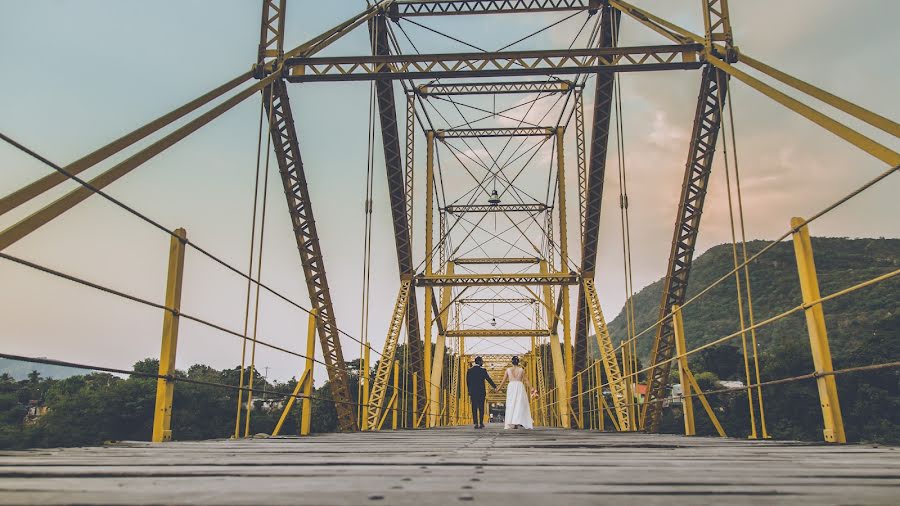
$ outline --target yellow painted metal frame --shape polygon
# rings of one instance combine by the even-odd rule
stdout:
[[[569,399],[569,384],[566,372],[565,361],[561,347],[559,336],[557,333],[551,333],[549,337],[549,345],[551,352],[554,376],[556,387],[557,410],[559,414],[561,425],[565,428],[570,428],[571,426]],[[551,307],[552,303],[552,293],[549,285],[544,285],[544,303],[547,307]],[[541,260],[540,265],[541,273],[547,273],[549,269],[548,264],[546,260]],[[550,314],[548,313],[548,322],[550,319]]]
[[[157,379],[156,399],[152,431],[152,442],[161,442],[170,441],[172,437],[171,422],[173,408],[174,380],[170,379],[175,371],[175,366],[178,337],[179,315],[183,282],[184,268],[185,245],[187,237],[185,229],[179,228],[170,239],[170,243],[165,303],[166,311],[164,312],[161,348],[159,364],[159,374],[168,377]]]
[[[584,283],[585,293],[590,317],[594,327],[598,346],[609,386],[619,427],[623,430],[630,430],[631,426],[629,415],[626,386],[611,339],[600,305],[593,278],[585,278]]]
[[[813,360],[816,373],[820,375],[816,379],[824,425],[823,433],[825,441],[835,443],[846,443],[846,438],[835,377],[832,373],[833,367],[823,310],[821,303],[811,303],[821,298],[810,236],[806,221],[799,217],[795,217],[790,220],[793,231],[793,241],[801,289],[805,310],[806,320]]]
[[[673,308],[673,318],[679,375],[683,391],[683,411],[685,430],[685,436],[692,436],[696,434],[693,404],[693,392],[695,391],[700,401],[711,420],[720,437],[727,437],[724,430],[693,375],[688,364],[687,351],[683,321],[683,316],[680,306],[676,305]]]
[[[443,373],[443,366],[445,351],[446,339],[446,335],[439,334],[435,342],[430,381],[430,388],[431,394],[429,398],[430,408],[430,413],[429,426],[434,428],[440,421],[441,417],[435,416],[435,414],[440,412],[441,392],[441,381]],[[442,323],[441,328],[447,329],[449,318],[448,309],[450,305],[452,293],[450,286],[445,286],[441,289],[440,314],[436,316]],[[451,261],[446,264],[446,275],[452,275],[454,270],[454,263]]]
[[[308,319],[307,347],[306,352],[305,369],[292,394],[287,400],[281,416],[272,433],[273,437],[278,436],[298,396],[302,396],[301,409],[301,418],[300,435],[305,436],[310,434],[311,414],[311,398],[312,390],[317,318],[317,310],[311,310]]]
[[[378,364],[368,403],[370,406],[368,414],[368,427],[372,428],[376,426],[376,422],[382,419],[382,412],[387,406],[383,405],[400,334],[404,325],[411,289],[411,279],[402,280],[391,318],[382,354]]]

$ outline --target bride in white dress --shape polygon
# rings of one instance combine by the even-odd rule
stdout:
[[[509,384],[507,388],[507,394],[505,416],[505,429],[516,428],[533,429],[533,421],[531,416],[528,391],[534,396],[536,392],[528,382],[523,368],[519,366],[519,357],[512,357],[512,366],[507,369],[501,384],[497,388],[498,392],[509,379]]]

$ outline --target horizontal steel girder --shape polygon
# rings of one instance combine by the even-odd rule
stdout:
[[[574,285],[580,283],[579,275],[573,273],[568,274],[501,274],[435,275],[420,275],[416,277],[416,286],[516,286],[539,285]]]
[[[542,212],[551,208],[545,204],[506,204],[504,205],[498,204],[496,205],[450,205],[445,207],[444,211],[451,214],[503,212]]]
[[[466,329],[464,330],[446,330],[445,337],[541,337],[550,335],[549,329]]]
[[[415,90],[418,95],[423,96],[481,95],[486,94],[541,93],[546,94],[567,92],[576,86],[570,81],[552,80],[550,81],[525,81],[492,83],[488,82],[474,83],[428,84],[419,85]]]
[[[398,55],[316,57],[287,58],[284,62],[284,77],[291,82],[344,81],[384,79],[417,79],[576,74],[588,72],[612,71],[623,72],[685,69],[695,69],[701,67],[702,44],[684,44],[678,45],[514,51],[490,53],[465,53]]]
[[[531,304],[539,302],[534,298],[465,298],[458,301],[461,304],[494,304],[498,303],[511,304]]]
[[[547,127],[530,127],[508,128],[483,128],[440,130],[435,130],[435,136],[441,139],[452,138],[479,138],[502,137],[526,137],[535,136],[548,137],[556,134],[556,127],[545,126]]]
[[[454,15],[479,14],[522,13],[557,11],[593,10],[598,8],[599,0],[436,0],[408,0],[395,2],[388,8],[388,15],[394,19],[402,17]]]
[[[482,257],[473,257],[471,258],[458,258],[453,260],[454,264],[459,265],[485,265],[508,264],[538,264],[541,258],[533,257],[508,257],[504,258]]]

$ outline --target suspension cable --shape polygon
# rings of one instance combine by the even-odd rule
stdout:
[[[726,190],[729,214],[729,221],[731,236],[732,255],[735,274],[736,292],[741,338],[742,352],[747,386],[746,390],[749,408],[750,424],[750,439],[757,438],[755,407],[753,400],[753,389],[749,386],[752,382],[750,372],[746,333],[746,328],[739,263],[737,249],[734,210],[730,179],[730,169],[728,153],[728,137],[723,136],[722,142],[725,171]],[[721,73],[717,73],[717,93],[721,96],[724,85]],[[724,121],[724,117],[722,100],[718,100],[718,110],[720,125]]]
[[[243,334],[247,334],[249,328],[248,324],[253,273],[253,264],[255,249],[256,228],[261,157],[262,144],[263,122],[265,107],[265,95],[260,100],[260,111],[257,149],[251,224],[251,232],[249,250],[248,275],[245,299],[245,310]],[[240,435],[240,423],[243,401],[247,340],[242,340],[241,360],[239,382],[239,387],[235,420],[234,438],[238,439]]]
[[[269,93],[269,113],[266,140],[266,153],[263,177],[259,242],[256,275],[258,280],[262,279],[262,267],[267,209],[268,183],[271,149],[271,131],[273,116],[272,98],[273,94]],[[251,360],[249,372],[247,405],[246,410],[244,438],[249,436],[251,411],[252,407],[253,386],[256,372],[255,367],[256,344],[255,340],[258,332],[259,311],[261,287],[257,282],[255,295],[253,325],[253,341],[251,345]]]
[[[736,138],[731,94],[729,88],[731,80],[726,80],[726,91],[728,106],[729,125],[732,141],[732,153],[734,164],[734,173],[737,198],[743,262],[744,276],[748,309],[748,314],[751,331],[752,352],[757,386],[757,396],[759,408],[762,437],[767,440],[769,437],[766,424],[762,389],[760,385],[761,381],[756,331],[753,327],[755,322],[749,268],[747,261],[748,255],[742,197]]]

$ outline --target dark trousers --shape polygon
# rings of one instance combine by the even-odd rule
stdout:
[[[470,397],[471,405],[472,407],[473,421],[475,425],[483,425],[484,415],[485,397]]]

